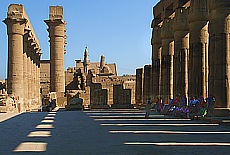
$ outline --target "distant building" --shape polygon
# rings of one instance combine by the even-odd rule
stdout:
[[[88,107],[95,108],[108,107],[106,108],[113,107],[128,107],[132,105],[130,104],[135,104],[135,95],[136,75],[130,75],[118,76],[117,73],[116,64],[114,63],[107,64],[105,61],[105,56],[102,55],[99,62],[90,62],[88,55],[88,50],[86,46],[84,53],[84,57],[83,61],[81,60],[76,60],[75,59],[76,63],[75,67],[68,67],[65,73],[65,86],[66,90],[67,102],[74,98],[79,98],[83,99],[83,106]],[[41,90],[43,95],[47,94],[50,83],[49,79],[49,61],[41,61]]]

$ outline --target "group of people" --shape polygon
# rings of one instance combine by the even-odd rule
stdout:
[[[187,100],[186,96],[182,96],[179,94],[173,99],[169,99],[169,103],[163,103],[163,102],[162,98],[157,98],[156,102],[155,103],[151,101],[151,98],[148,98],[146,102],[146,113],[145,117],[148,118],[151,110],[152,108],[156,111],[160,113],[174,116],[178,116],[186,118],[190,118],[194,119],[196,118],[208,116],[212,116],[213,114],[215,103],[215,99],[214,95],[209,95],[205,100],[201,93],[199,96],[200,97],[193,97],[189,99],[191,100]]]

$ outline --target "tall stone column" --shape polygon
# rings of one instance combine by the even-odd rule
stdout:
[[[230,14],[229,5],[230,7],[230,1],[210,0],[210,22],[211,26],[210,30],[211,38],[210,43],[211,51],[209,59],[210,61],[210,77],[208,77],[214,81],[210,81],[210,85],[213,84],[213,87],[210,87],[210,92],[214,95],[216,99],[216,103],[218,107],[229,108],[230,108],[230,82],[229,84],[230,76],[230,67],[229,63],[230,57]]]
[[[29,43],[27,45],[27,51],[28,55],[27,60],[27,64],[28,80],[28,103],[29,101],[27,108],[29,110],[31,106],[32,98],[32,94],[31,96],[32,92],[32,55],[31,57],[32,53],[29,38],[28,39]]]
[[[158,23],[158,25],[155,24],[153,25],[152,38],[151,42],[152,46],[152,87],[153,85],[152,91],[153,97],[156,99],[160,94],[160,85],[161,73],[160,75],[161,67],[161,56],[162,48],[161,31],[161,27]]]
[[[174,88],[174,96],[178,95],[179,94],[185,95],[188,99],[188,61],[189,41],[189,31],[187,19],[188,15],[188,9],[186,8],[178,8],[175,12],[175,16],[173,24],[174,38],[174,44],[175,48],[174,55],[174,71],[173,76],[174,82],[173,80]]]
[[[24,29],[26,21],[25,19],[21,18],[14,19],[6,18],[3,22],[7,25],[8,43],[8,64],[7,83],[7,88],[8,94],[14,94],[16,98],[23,99],[24,95],[24,91],[23,78],[23,41]]]
[[[173,19],[164,19],[163,22],[161,34],[162,42],[162,70],[161,75],[162,73],[162,78],[161,85],[163,86],[162,89],[163,102],[166,103],[170,102],[169,101],[169,98],[173,98],[173,64],[174,46],[174,38],[172,30],[173,26]]]
[[[135,89],[136,89],[135,93],[136,93],[135,97],[136,103],[140,105],[141,104],[143,103],[143,81],[144,77],[142,76],[144,76],[144,72],[143,68],[140,68],[136,69],[136,85]]]
[[[41,103],[40,99],[41,101],[40,94],[40,58],[42,53],[41,53],[39,49],[36,54],[36,70],[37,76],[36,74],[37,78],[37,82],[36,80],[37,89],[36,91],[37,93],[38,103]]]
[[[23,87],[24,91],[24,110],[26,110],[28,106],[28,34],[25,30],[24,40],[23,47],[23,77],[24,89]]]
[[[204,97],[208,96],[207,95],[208,87],[207,83],[208,71],[208,56],[207,58],[208,52],[208,40],[209,36],[208,31],[208,23],[209,17],[208,4],[207,6],[208,0],[191,0],[188,21],[189,19],[190,40],[189,62],[189,95],[191,96],[195,96],[200,94],[201,92]]]
[[[49,20],[45,20],[45,21],[49,28],[48,27],[50,42],[50,72],[51,70],[50,77],[50,91],[53,92],[57,92],[58,95],[63,96],[64,96],[65,88],[65,83],[64,64],[64,56],[65,36],[66,38],[65,31],[65,27],[66,23],[63,18],[63,8],[60,6],[50,6],[50,15]]]

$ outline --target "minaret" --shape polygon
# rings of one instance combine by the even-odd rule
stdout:
[[[88,72],[88,70],[90,63],[88,57],[88,50],[86,46],[84,53],[84,63],[83,61],[84,67],[84,71],[87,75]]]
[[[104,55],[101,55],[100,65],[100,69],[104,69],[103,68],[105,65],[105,59]]]

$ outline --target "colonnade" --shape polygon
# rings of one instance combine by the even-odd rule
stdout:
[[[8,45],[8,58],[7,81],[7,93],[13,98],[17,101],[19,107],[18,107],[20,111],[30,110],[34,107],[39,106],[40,98],[40,57],[42,53],[40,51],[40,45],[32,26],[26,13],[23,6],[19,4],[11,4],[8,8],[7,18],[3,22],[7,25]]]
[[[178,94],[184,95],[188,98],[202,94],[205,98],[210,94],[214,95],[216,99],[216,103],[218,107],[230,108],[230,67],[229,63],[230,59],[230,8],[229,10],[230,1],[208,0],[189,0],[185,1],[176,0],[172,1],[161,1],[153,8],[154,18],[152,25],[152,30],[153,30],[151,43],[152,45],[152,97],[161,96],[165,103],[169,102],[169,98],[173,98]]]

